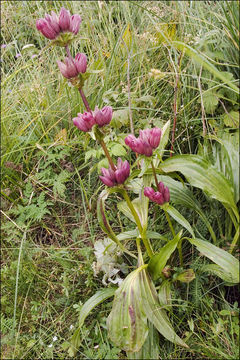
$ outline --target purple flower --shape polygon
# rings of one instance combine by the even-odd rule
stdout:
[[[60,61],[57,61],[57,63],[62,74],[62,75],[68,79],[78,76],[79,73],[83,73],[86,72],[87,64],[87,59],[86,55],[82,53],[78,53],[75,58],[75,59],[68,57],[65,58],[65,63]]]
[[[144,155],[148,157],[152,156],[153,150],[157,148],[159,146],[161,135],[161,129],[159,128],[152,128],[154,129],[150,129],[140,130],[139,137],[140,138],[137,138],[133,135],[128,135],[125,139],[125,144],[130,147],[133,151],[138,153],[139,154]]]
[[[95,120],[93,116],[90,112],[85,112],[82,114],[80,113],[79,112],[77,117],[73,118],[73,123],[76,127],[82,131],[86,132],[90,131],[95,123]]]
[[[70,21],[71,19],[70,12],[63,7],[62,6],[59,16],[59,25],[61,30],[64,31],[68,31],[70,26]]]
[[[20,53],[17,53],[16,56],[16,58],[18,58],[22,56]]]
[[[113,111],[112,112],[112,107],[108,106],[106,106],[99,110],[98,107],[95,108],[94,115],[95,120],[99,127],[101,127],[110,123],[112,119],[112,115]]]
[[[116,170],[110,169],[112,168],[107,169],[103,168],[101,170],[103,176],[99,176],[99,177],[104,184],[109,187],[112,187],[119,184],[123,184],[128,177],[129,177],[130,171],[130,166],[127,160],[123,162],[121,158],[118,158]]]
[[[79,73],[85,73],[87,68],[87,56],[83,53],[78,53],[77,55],[76,53],[75,60],[75,64],[77,69]]]
[[[6,48],[7,46],[7,44],[3,44],[2,43],[1,48]]]
[[[76,35],[79,31],[80,24],[81,22],[81,18],[80,16],[76,14],[71,16],[69,11],[62,7],[60,11],[59,18],[53,10],[50,15],[45,13],[45,18],[41,18],[36,21],[36,26],[39,31],[47,38],[51,40],[54,40],[60,33],[65,32],[71,32]]]
[[[145,187],[144,190],[144,195],[150,199],[151,201],[155,202],[160,205],[162,205],[165,203],[170,201],[170,193],[168,187],[166,186],[161,182],[158,185],[158,191],[154,192],[156,191],[152,188],[150,187]]]

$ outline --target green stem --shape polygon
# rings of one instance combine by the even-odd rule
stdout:
[[[181,268],[183,266],[183,262],[182,249],[182,240],[183,239],[179,240],[179,242],[177,246],[179,255],[180,264]]]
[[[235,247],[237,242],[239,239],[239,226],[236,232],[230,247],[229,253],[231,254]]]
[[[103,149],[105,154],[112,169],[114,172],[116,169],[116,168],[110,155],[105,143],[103,139],[99,139],[99,141]]]
[[[176,236],[172,223],[170,218],[169,215],[165,209],[164,212],[167,219],[169,226],[173,236],[174,238]]]
[[[154,166],[153,161],[151,161],[151,165],[153,172],[154,177],[156,186],[158,190],[158,182],[156,174],[156,171]]]
[[[121,192],[134,218],[142,238],[144,245],[149,256],[150,257],[152,257],[154,254],[150,243],[148,238],[146,236],[142,226],[138,215],[125,189],[121,189]]]

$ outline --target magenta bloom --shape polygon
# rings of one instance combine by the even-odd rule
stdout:
[[[130,166],[127,160],[123,162],[121,158],[118,158],[117,167],[115,171],[111,168],[107,169],[103,168],[101,170],[103,176],[98,176],[101,180],[106,186],[111,187],[115,186],[119,184],[123,184],[128,177],[129,177],[130,171]]]
[[[153,150],[157,148],[159,145],[161,137],[161,129],[159,128],[152,128],[154,129],[150,129],[140,130],[139,137],[137,138],[133,135],[128,135],[125,139],[125,144],[130,147],[133,151],[146,156],[148,157],[152,156]]]
[[[75,15],[71,16],[69,11],[62,7],[59,16],[59,18],[53,10],[50,15],[45,13],[45,18],[41,18],[36,21],[36,26],[39,31],[47,38],[51,40],[54,40],[60,33],[65,32],[71,32],[76,35],[78,33],[81,21],[81,17],[79,15]]]
[[[95,120],[99,127],[101,127],[110,123],[112,119],[112,114],[113,112],[112,107],[108,106],[104,106],[100,111],[97,106],[94,111],[94,116]]]
[[[80,113],[79,112],[77,117],[73,118],[73,123],[76,127],[82,131],[86,132],[90,131],[95,124],[95,120],[93,116],[90,112],[85,112],[82,114]]]
[[[166,186],[161,182],[158,185],[158,191],[154,192],[156,191],[152,188],[150,187],[145,187],[144,190],[144,195],[150,199],[151,201],[155,202],[160,205],[162,205],[165,203],[170,201],[170,193],[168,187]]]
[[[75,59],[74,59],[67,57],[65,59],[65,63],[60,61],[57,61],[57,63],[62,74],[62,75],[68,79],[78,76],[79,73],[84,73],[86,72],[87,64],[87,59],[86,55],[82,53],[78,53],[75,57]]]

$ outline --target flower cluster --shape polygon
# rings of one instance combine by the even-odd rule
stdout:
[[[129,177],[130,171],[130,166],[127,160],[123,162],[121,158],[118,158],[117,166],[116,170],[111,169],[101,168],[101,171],[103,176],[99,176],[99,177],[103,183],[109,187],[112,187],[119,184],[123,184],[128,177]]]
[[[170,201],[170,193],[168,187],[166,186],[161,182],[158,185],[158,191],[154,192],[156,191],[152,188],[150,187],[145,187],[144,190],[144,195],[150,199],[151,201],[155,202],[160,205],[162,205],[165,203]]]
[[[57,61],[58,66],[63,76],[68,79],[76,77],[80,73],[85,73],[87,68],[87,58],[85,54],[83,53],[78,53],[75,57],[75,59],[68,57],[65,58],[65,63],[60,61]]]
[[[81,17],[80,16],[76,14],[71,16],[69,11],[62,7],[59,16],[59,18],[53,10],[50,15],[46,13],[45,18],[41,18],[36,21],[36,26],[39,31],[47,38],[51,40],[52,40],[56,39],[58,35],[62,32],[70,32],[74,34],[75,35],[78,33],[81,21]]]
[[[112,107],[108,106],[104,106],[101,110],[96,107],[93,113],[91,112],[84,112],[83,114],[79,113],[77,117],[73,118],[73,123],[76,127],[82,131],[87,132],[91,130],[93,126],[93,125],[97,124],[100,128],[101,127],[110,123],[112,119]]]
[[[133,135],[128,135],[125,139],[125,144],[131,148],[136,153],[144,155],[148,157],[152,156],[153,152],[153,150],[157,148],[159,145],[161,137],[161,129],[156,127],[157,128],[150,129],[140,130],[139,137],[137,138]]]

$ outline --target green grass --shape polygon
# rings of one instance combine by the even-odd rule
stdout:
[[[178,112],[175,148],[175,153],[198,153],[198,143],[202,141],[202,116],[206,118],[207,134],[219,132],[227,128],[224,119],[229,112],[238,110],[237,96],[229,86],[185,53],[178,68],[179,50],[168,44],[173,40],[183,42],[196,50],[234,85],[238,82],[238,49],[235,41],[238,27],[236,16],[237,2],[156,1],[50,1],[3,1],[1,44],[7,44],[6,48],[1,48],[2,64],[2,176],[2,359],[66,358],[70,338],[77,325],[79,307],[103,285],[101,272],[96,278],[91,264],[96,260],[93,250],[94,242],[105,237],[96,220],[96,201],[102,186],[98,179],[98,162],[104,158],[101,150],[85,161],[85,152],[96,146],[92,139],[72,126],[72,118],[84,109],[78,90],[68,86],[58,70],[56,60],[65,57],[61,48],[44,48],[48,41],[35,29],[35,21],[51,10],[60,11],[61,5],[82,16],[82,23],[77,39],[71,48],[72,53],[86,52],[91,70],[103,70],[97,75],[91,75],[84,88],[91,107],[110,104],[120,117],[115,117],[116,135],[109,133],[107,140],[110,147],[119,142],[123,144],[124,135],[129,133],[127,77],[127,54],[122,39],[129,23],[131,31],[130,77],[132,106],[135,131],[148,126],[162,126],[169,119],[173,120],[173,105],[176,71],[180,74],[178,97]],[[177,332],[188,340],[190,351],[180,349],[160,338],[161,358],[182,359],[236,359],[238,346],[237,317],[237,304],[227,302],[224,284],[214,278],[201,275],[199,283],[183,284],[176,289],[172,318]],[[82,330],[83,341],[77,358],[124,358],[125,354],[107,339],[106,320],[112,305],[107,302],[97,308],[88,318]],[[209,217],[219,238],[224,234],[226,214],[219,204],[216,215],[216,202],[209,202],[202,193],[194,192]],[[154,230],[168,235],[167,225],[156,210],[153,222]],[[109,219],[115,228],[131,226],[131,222],[119,213],[117,217],[112,213]],[[202,234],[206,230],[199,220],[193,218],[195,226]],[[162,78],[156,78],[149,75],[152,69],[161,70]],[[193,259],[191,248],[186,248],[186,262]],[[117,198],[108,204],[110,210],[116,206]],[[192,220],[192,215],[186,209],[183,215]],[[201,95],[205,109],[205,116],[202,112]],[[131,260],[125,258],[125,262],[131,268]],[[41,57],[30,57],[41,52]],[[197,272],[202,263],[196,263]],[[28,43],[34,46],[23,49]],[[23,56],[15,58],[19,52]],[[224,315],[223,309],[230,313]]]

